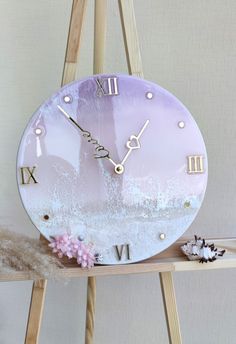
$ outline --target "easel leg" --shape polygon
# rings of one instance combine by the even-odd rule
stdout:
[[[106,29],[107,23],[107,0],[97,0],[95,1],[94,18],[94,48],[93,69],[93,73],[96,74],[103,73],[104,68],[105,54]]]
[[[158,275],[160,275],[161,288],[162,292],[164,306],[167,326],[169,338],[169,343],[172,344],[181,344],[182,342],[179,322],[175,292],[172,274],[171,272],[162,272]]]
[[[85,344],[91,344],[93,343],[94,331],[95,308],[96,298],[96,278],[94,277],[89,277],[88,279],[87,292],[87,301],[86,320],[86,327],[85,340]]]
[[[105,45],[106,38],[107,10],[107,0],[96,0],[94,10],[94,46],[93,69],[93,73],[98,74],[103,72],[104,65]],[[96,297],[96,277],[88,277],[87,294],[87,298],[86,321],[85,344],[93,344],[94,330],[95,311]]]
[[[38,342],[39,335],[40,329],[45,297],[46,290],[47,280],[36,280],[38,281],[34,281],[32,289],[31,302],[29,311],[28,320],[25,339],[25,344],[37,344]]]
[[[87,3],[87,0],[73,0],[72,7],[70,24],[69,29],[69,33],[67,42],[67,46],[65,59],[61,86],[71,82],[75,79],[78,60],[78,54],[79,54],[82,31]]]
[[[134,75],[139,77],[143,77],[143,71],[142,67],[141,54],[139,44],[138,34],[137,30],[136,23],[133,0],[118,0],[122,29],[124,42],[125,46],[126,56],[129,74]]]

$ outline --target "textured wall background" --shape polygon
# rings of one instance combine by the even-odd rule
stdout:
[[[145,77],[163,86],[180,98],[193,114],[204,135],[209,157],[209,184],[202,210],[187,234],[197,234],[210,237],[220,237],[235,236],[236,202],[235,192],[236,188],[235,168],[236,164],[235,144],[236,134],[235,92],[236,86],[236,46],[235,42],[236,22],[236,2],[232,0],[135,0],[135,6]],[[0,19],[1,23],[0,38],[0,98],[0,223],[11,229],[37,237],[38,233],[28,219],[19,200],[15,177],[15,157],[21,134],[30,116],[42,101],[53,93],[60,86],[71,6],[71,0],[43,0],[39,1],[21,0],[0,0]],[[168,343],[158,277],[155,273],[135,276],[97,278],[97,303],[95,333],[95,344],[163,344]],[[174,276],[184,344],[211,344],[215,343],[234,344],[236,340],[235,318],[236,314],[236,270],[179,273]],[[75,279],[66,284],[49,281],[40,340],[40,344],[81,343],[84,335],[86,279]],[[23,343],[28,308],[30,300],[31,282],[0,283],[0,344],[19,344]],[[109,0],[109,16],[107,41],[106,72],[127,72],[120,25],[117,14],[118,9],[116,0]],[[92,74],[93,1],[89,0],[82,45],[82,51],[78,78]]]

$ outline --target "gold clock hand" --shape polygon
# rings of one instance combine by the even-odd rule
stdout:
[[[120,165],[124,166],[123,165],[133,150],[138,149],[141,147],[139,140],[144,131],[149,123],[149,120],[147,120],[137,136],[135,135],[131,135],[129,140],[127,141],[126,145],[129,149],[122,161]]]
[[[92,138],[91,133],[83,129],[60,105],[57,105],[58,109],[64,114],[66,118],[72,122],[82,133],[83,137],[87,139],[87,141],[95,146],[95,150],[97,153],[98,154],[94,154],[94,158],[98,159],[100,158],[104,158],[108,159],[116,168],[117,164],[110,158],[110,152],[103,146],[101,146],[97,140]],[[101,151],[105,153],[105,154],[102,155],[98,153],[101,152]]]

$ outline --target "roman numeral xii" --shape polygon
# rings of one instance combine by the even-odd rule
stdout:
[[[118,78],[116,77],[109,77],[107,78],[97,78],[96,80],[97,88],[96,95],[100,97],[105,96],[110,96],[117,95],[119,94],[118,83]]]

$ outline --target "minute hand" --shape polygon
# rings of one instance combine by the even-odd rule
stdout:
[[[137,136],[135,135],[131,135],[129,140],[128,140],[126,144],[127,148],[129,148],[128,152],[126,154],[121,163],[121,165],[123,165],[133,150],[138,149],[141,147],[139,140],[144,131],[149,123],[149,120],[147,120]]]
[[[70,121],[82,132],[82,135],[89,143],[93,144],[96,152],[97,153],[93,155],[95,159],[104,158],[108,159],[114,166],[117,166],[117,164],[112,160],[110,156],[110,152],[103,146],[100,145],[96,139],[92,138],[91,133],[85,130],[68,114],[61,106],[57,105],[58,109],[64,114],[66,118]]]

